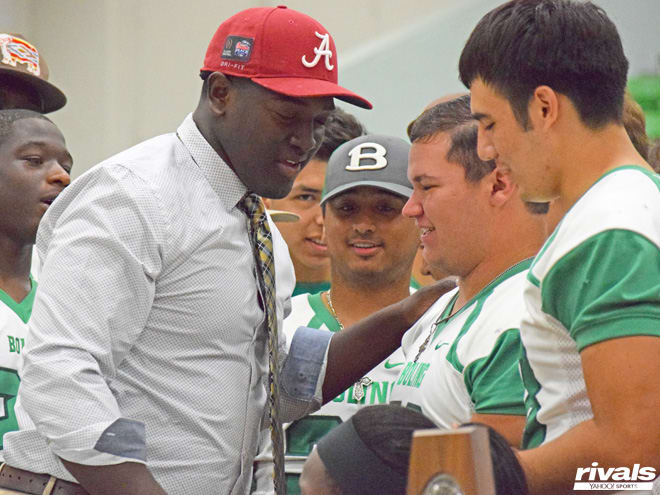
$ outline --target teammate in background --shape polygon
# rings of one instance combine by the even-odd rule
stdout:
[[[419,241],[419,233],[413,221],[401,215],[401,209],[412,192],[406,173],[410,145],[400,138],[378,135],[366,135],[343,144],[330,157],[325,180],[326,188],[321,200],[331,269],[331,287],[323,293],[302,294],[292,299],[292,312],[283,324],[288,339],[302,326],[338,332],[365,317],[409,295],[411,267]],[[299,493],[298,480],[304,462],[316,442],[335,426],[348,419],[363,405],[387,403],[389,391],[403,363],[403,354],[399,349],[358,382],[313,414],[285,426],[286,448],[287,494]],[[260,494],[273,493],[272,468],[269,438],[264,438],[260,454],[255,461],[256,492]]]
[[[32,253],[39,221],[52,202],[69,183],[69,174],[72,164],[72,159],[66,148],[63,136],[55,125],[47,118],[36,112],[20,109],[0,110],[0,395],[2,399],[0,419],[0,457],[2,457],[2,437],[6,432],[16,430],[18,426],[14,412],[14,404],[20,380],[18,374],[21,352],[26,344],[27,322],[30,317],[37,285],[30,273]]]
[[[46,62],[40,55],[36,47],[24,39],[22,35],[7,33],[0,33],[0,109],[22,108],[42,113],[48,113],[62,108],[66,103],[66,97],[58,88],[48,81],[49,72]]]
[[[594,481],[642,480],[629,474],[641,468],[660,470],[660,319],[660,181],[631,142],[621,122],[628,64],[615,26],[602,9],[589,2],[561,0],[518,0],[506,3],[485,15],[472,33],[462,53],[459,66],[461,79],[472,92],[472,112],[479,122],[479,154],[483,159],[496,161],[498,169],[513,176],[525,201],[553,201],[563,218],[534,260],[526,279],[524,296],[529,316],[523,320],[521,330],[523,349],[521,368],[526,389],[527,421],[520,458],[532,493],[570,493],[576,481],[586,481],[584,472],[597,464],[603,475],[615,469],[619,475]]]
[[[323,222],[320,204],[327,164],[331,154],[339,146],[349,140],[365,134],[365,130],[355,117],[338,108],[330,113],[325,123],[325,134],[319,150],[297,177],[289,194],[281,199],[264,199],[266,206],[276,210],[282,210],[296,214],[300,219],[296,222],[279,222],[274,218],[277,225],[288,246],[295,272],[296,280],[293,296],[304,293],[316,293],[328,289],[330,285],[330,261],[327,254],[327,248],[323,235]]]
[[[518,368],[520,342],[519,322],[524,310],[522,291],[526,271],[544,238],[544,218],[529,212],[521,200],[509,174],[496,169],[494,161],[481,161],[477,155],[477,126],[471,115],[469,96],[465,95],[426,109],[408,128],[412,143],[407,174],[413,186],[413,194],[403,209],[403,214],[414,219],[420,229],[425,259],[433,266],[457,276],[458,288],[440,298],[405,335],[402,341],[405,362],[390,394],[390,402],[419,410],[443,428],[470,421],[485,423],[499,431],[514,447],[519,445],[524,423],[523,387]]]

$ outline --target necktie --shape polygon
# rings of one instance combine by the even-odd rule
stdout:
[[[284,472],[283,435],[282,426],[279,420],[279,391],[278,384],[279,380],[278,357],[278,333],[275,300],[275,271],[272,238],[263,203],[258,195],[248,192],[237,205],[247,216],[249,220],[249,234],[257,269],[258,279],[264,305],[264,311],[268,326],[268,338],[267,342],[269,358],[269,395],[268,400],[270,416],[270,426],[274,463],[274,486],[276,495],[285,495],[286,489]]]

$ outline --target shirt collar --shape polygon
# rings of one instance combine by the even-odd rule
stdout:
[[[204,138],[197,127],[190,112],[177,130],[177,135],[190,154],[193,160],[202,172],[214,191],[229,210],[233,208],[247,192],[247,188],[233,171]]]

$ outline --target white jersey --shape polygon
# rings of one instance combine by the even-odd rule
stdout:
[[[527,423],[523,440],[523,448],[535,447],[556,438],[575,426],[593,417],[582,370],[580,352],[590,345],[614,338],[636,335],[660,336],[660,202],[660,177],[640,167],[627,166],[615,169],[602,177],[571,208],[546,242],[531,266],[524,294],[529,316],[522,322],[521,335],[524,348],[521,369],[526,390]]]
[[[0,458],[2,458],[2,438],[6,432],[17,430],[18,426],[14,411],[14,407],[20,381],[19,374],[22,361],[21,354],[26,343],[27,323],[30,317],[37,285],[35,281],[31,279],[32,288],[25,298],[18,303],[0,289]]]
[[[510,268],[491,282],[458,311],[451,315],[458,293],[458,288],[442,296],[403,337],[402,346],[406,362],[392,389],[390,402],[420,411],[441,428],[451,428],[454,424],[467,422],[476,413],[487,414],[524,415],[523,387],[518,368],[520,349],[519,323],[525,309],[522,294],[526,271],[532,260],[525,260]]]
[[[287,482],[287,495],[300,494],[298,481],[304,462],[318,440],[336,426],[347,420],[363,406],[388,403],[389,395],[392,385],[404,363],[403,354],[400,348],[366,375],[362,382],[369,382],[357,387],[364,395],[361,400],[356,400],[356,385],[351,387],[317,411],[292,423],[284,424],[284,433],[285,467]],[[284,320],[284,329],[288,343],[297,329],[302,326],[328,330],[335,332],[340,331],[340,325],[327,309],[321,297],[321,293],[315,294],[302,294],[292,298],[292,309],[290,315]],[[263,430],[261,436],[260,451],[255,460],[255,484],[252,492],[261,495],[274,493],[272,477],[273,469],[270,430]]]

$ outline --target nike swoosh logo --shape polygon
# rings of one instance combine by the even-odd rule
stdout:
[[[435,346],[435,350],[438,350],[439,348],[449,344],[448,342],[444,342]]]
[[[388,360],[384,363],[384,367],[387,369],[390,369],[405,364],[404,362],[396,363],[390,363],[388,358]]]

